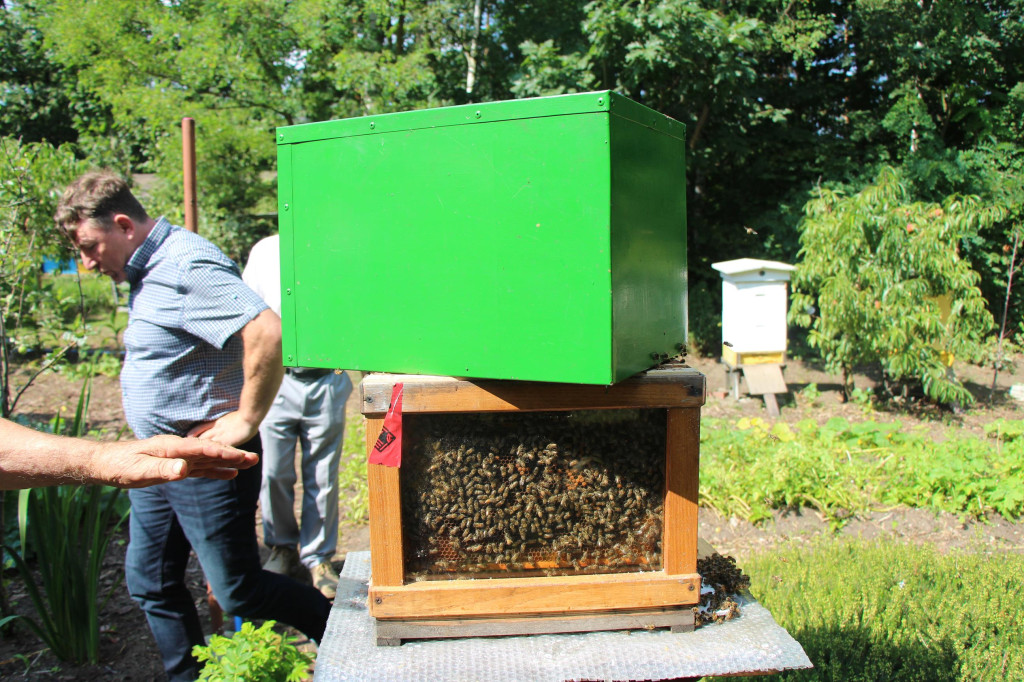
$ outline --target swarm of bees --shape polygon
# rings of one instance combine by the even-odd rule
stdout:
[[[696,627],[709,623],[727,621],[739,614],[739,605],[732,596],[749,588],[750,580],[737,565],[733,557],[714,553],[709,556],[698,559],[697,569],[702,581],[700,603],[693,608]]]
[[[666,431],[665,410],[614,410],[536,413],[407,415],[403,425],[406,447],[401,474],[402,509],[407,577],[414,579],[451,578],[463,574],[559,575],[660,569]]]

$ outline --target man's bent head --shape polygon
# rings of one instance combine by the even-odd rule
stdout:
[[[94,170],[81,176],[67,187],[58,205],[54,218],[58,227],[73,243],[81,254],[83,263],[87,268],[108,275],[117,282],[124,281],[127,261],[144,238],[152,221],[123,178],[107,170]]]
[[[67,187],[58,205],[54,220],[61,231],[73,240],[78,227],[84,223],[90,223],[95,227],[113,227],[113,217],[117,214],[125,214],[137,222],[142,223],[147,221],[149,217],[145,209],[132,193],[126,181],[118,175],[108,170],[93,170],[82,175]]]

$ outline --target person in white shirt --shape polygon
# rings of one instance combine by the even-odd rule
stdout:
[[[263,444],[263,477],[260,497],[265,543],[272,551],[263,569],[299,578],[303,567],[309,570],[314,586],[330,599],[335,597],[338,577],[331,563],[338,541],[338,466],[345,425],[345,404],[353,387],[346,373],[327,369],[287,368],[281,386],[259,429]],[[279,236],[274,235],[258,242],[251,251],[242,278],[279,316],[281,300]],[[301,521],[297,522],[294,511],[296,475],[295,456],[297,442],[301,447],[301,471],[303,490]]]

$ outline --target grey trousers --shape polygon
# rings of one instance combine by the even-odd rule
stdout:
[[[345,404],[353,386],[347,375],[331,373],[319,378],[307,379],[286,373],[278,393],[259,430],[263,443],[263,476],[260,494],[265,544],[269,546],[298,546],[300,559],[308,569],[331,559],[336,550],[338,537],[338,466],[345,425]],[[295,456],[297,442],[301,447],[301,472],[303,491],[301,506],[301,521],[297,522],[294,510],[296,481]]]

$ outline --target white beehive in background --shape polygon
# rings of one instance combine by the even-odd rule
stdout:
[[[779,262],[745,258],[711,264],[713,268],[720,272],[723,284],[722,335],[723,347],[722,360],[733,367],[743,364],[783,363],[787,344],[787,312],[788,306],[787,283],[795,266]]]
[[[727,378],[731,384],[734,398],[739,398],[739,376],[745,377],[748,394],[763,395],[770,415],[780,415],[774,394],[788,392],[781,370],[787,346],[787,314],[788,306],[787,283],[795,267],[781,262],[745,258],[711,264],[720,273],[723,281],[722,337],[722,362],[727,366]]]

